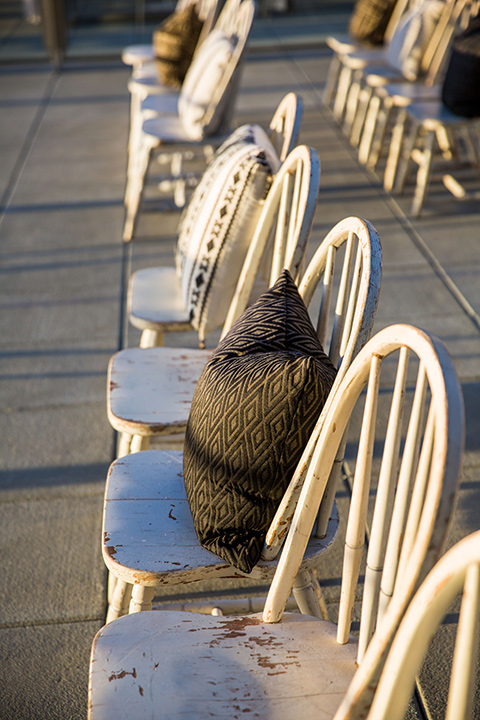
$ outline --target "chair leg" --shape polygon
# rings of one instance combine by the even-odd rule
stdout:
[[[377,126],[381,103],[380,98],[374,94],[371,98],[367,112],[365,117],[365,121],[359,144],[359,160],[362,165],[367,165],[371,151],[373,140]]]
[[[132,239],[143,192],[146,177],[150,161],[151,153],[153,149],[152,145],[143,139],[138,149],[137,157],[135,161],[131,176],[127,180],[127,189],[126,194],[128,197],[123,235],[123,239],[126,243]]]
[[[164,338],[164,334],[162,330],[158,329],[144,329],[142,333],[139,346],[142,348],[153,347],[159,347],[163,346]]]
[[[392,109],[392,105],[390,99],[386,98],[383,103],[378,116],[376,126],[376,132],[373,139],[372,148],[366,165],[373,171],[375,170],[385,143],[387,131],[391,121]]]
[[[117,452],[117,458],[123,457],[127,455],[131,452],[131,448],[132,436],[127,433],[121,433],[118,443]]]
[[[355,148],[359,145],[363,129],[364,129],[367,115],[372,97],[373,89],[369,87],[366,87],[361,90],[357,107],[353,120],[350,133],[350,142]]]
[[[343,128],[346,135],[350,136],[353,125],[360,100],[361,84],[361,80],[358,76],[354,74],[346,97],[345,110],[343,121]]]
[[[293,588],[293,594],[301,613],[307,615],[322,618],[322,613],[320,607],[315,585],[318,583],[310,571],[300,571],[295,580]]]
[[[421,158],[421,162],[417,174],[417,179],[414,197],[412,204],[412,213],[416,218],[420,215],[428,188],[435,136],[435,131],[429,131],[426,137],[424,147]]]
[[[325,87],[324,91],[323,100],[326,106],[331,107],[333,102],[335,87],[337,87],[341,68],[341,63],[338,55],[333,55],[329,68]]]
[[[111,602],[108,608],[106,623],[110,622],[125,614],[128,607],[128,603],[130,599],[131,590],[132,586],[122,580],[117,579],[113,593]]]
[[[344,115],[347,100],[352,80],[352,71],[347,67],[343,67],[340,73],[335,100],[333,107],[333,113],[338,122],[341,123]]]
[[[410,129],[403,151],[400,151],[398,165],[398,169],[395,180],[394,188],[394,192],[403,193],[410,166],[412,152],[415,146],[419,132],[419,127],[417,123],[414,123]],[[402,133],[405,131],[402,128]]]
[[[148,611],[152,609],[152,604],[155,588],[142,586],[143,585],[135,585],[132,591],[132,595],[129,608],[129,613],[135,613],[144,611]]]
[[[134,435],[131,441],[130,452],[133,453],[139,452],[143,450],[148,450],[150,442],[150,438],[147,436],[138,435]]]

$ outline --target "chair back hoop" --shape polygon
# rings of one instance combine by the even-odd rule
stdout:
[[[352,413],[361,395],[364,406],[358,441],[345,543],[341,592],[338,617],[337,642],[344,645],[348,640],[367,527],[367,513],[372,484],[372,467],[377,416],[380,385],[380,372],[383,360],[398,351],[398,366],[388,421],[379,423],[385,430],[383,453],[380,462],[367,553],[358,650],[358,662],[362,661],[377,624],[382,621],[381,641],[388,648],[397,625],[383,623],[386,608],[395,601],[397,624],[421,581],[440,556],[452,519],[463,453],[464,437],[464,411],[461,390],[451,359],[440,341],[424,331],[408,325],[394,325],[381,331],[367,343],[350,365],[327,410],[322,429],[314,450],[277,569],[265,605],[263,618],[265,622],[278,622],[281,618],[295,578],[300,568],[330,472]],[[406,412],[408,360],[411,355],[418,359],[418,370],[410,413]],[[371,665],[371,672],[387,653],[381,651]],[[382,389],[382,406],[386,400]]]
[[[421,74],[425,76],[425,84],[432,86],[437,80],[438,76],[444,65],[448,56],[448,52],[455,32],[459,26],[466,7],[472,0],[448,0],[446,1],[435,29],[423,55],[421,62]]]
[[[281,162],[283,162],[296,145],[298,144],[303,110],[303,103],[300,97],[294,92],[290,92],[283,98],[278,106],[270,123],[268,131],[269,136],[276,150]]]
[[[302,145],[294,148],[275,175],[262,209],[261,214],[249,247],[222,332],[222,338],[246,308],[266,249],[270,250],[269,240],[273,237],[271,256],[270,287],[274,283],[284,268],[288,269],[297,282],[302,267],[308,240],[310,234],[318,196],[320,179],[320,164],[318,155],[314,149]]]
[[[413,0],[398,0],[395,4],[394,8],[389,21],[385,30],[384,37],[384,44],[387,45],[390,41],[400,21],[405,13],[413,3]]]
[[[225,34],[229,36],[235,32],[237,15],[239,11],[242,0],[226,0],[218,16],[218,18],[215,24],[215,28],[222,30]]]
[[[459,594],[463,595],[461,605],[454,650],[445,720],[473,720],[473,710],[475,690],[475,669],[477,657],[480,609],[480,530],[458,542],[439,560],[422,584],[410,604],[397,632],[383,670],[367,720],[403,720],[406,709],[414,688],[415,680],[434,634]],[[442,667],[442,683],[444,671]]]
[[[210,100],[202,121],[204,126],[208,126],[219,104],[222,103],[224,107],[224,113],[228,112],[231,104],[230,100],[240,81],[241,64],[245,53],[256,10],[255,0],[243,0],[236,13],[235,22],[227,24],[228,32],[221,26],[222,30],[235,42],[235,47],[227,67]],[[230,1],[238,8],[238,0]],[[224,12],[231,9],[225,5]],[[215,28],[222,18],[220,17]]]
[[[199,47],[214,27],[218,19],[220,10],[220,0],[197,0],[196,4],[198,17],[203,23],[198,42],[197,43],[197,48]]]
[[[299,290],[306,304],[310,304],[316,287],[322,282],[322,298],[319,315],[319,337],[330,358],[338,368],[336,379],[287,490],[284,495],[268,531],[262,557],[268,561],[276,557],[287,534],[313,452],[323,425],[327,411],[338,388],[353,359],[369,339],[374,321],[380,293],[382,269],[382,250],[378,234],[372,224],[357,217],[349,217],[339,222],[328,234],[317,250],[302,278]],[[341,443],[319,520],[318,536],[324,536],[330,516],[345,446]],[[329,342],[326,337],[332,299],[336,252],[343,246],[345,250],[340,276],[340,284],[335,307],[335,314]]]

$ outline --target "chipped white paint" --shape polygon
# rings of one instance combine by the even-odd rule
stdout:
[[[343,649],[335,642],[334,625],[306,616],[288,613],[282,623],[274,626],[263,623],[260,616],[229,618],[163,611],[130,615],[106,626],[96,636],[92,655],[89,708],[89,720],[153,719],[190,717],[198,720],[236,718],[281,718],[288,720],[313,717],[323,720],[332,717],[355,671],[355,642]]]

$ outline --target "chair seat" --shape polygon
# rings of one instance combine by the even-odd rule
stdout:
[[[399,70],[388,65],[378,64],[380,65],[371,66],[366,69],[365,82],[371,87],[381,87],[393,80],[401,80],[402,76]]]
[[[156,436],[185,431],[194,390],[201,373],[210,356],[210,351],[183,348],[157,347],[151,348],[130,348],[119,352],[112,356],[109,366],[107,385],[107,406],[109,421],[116,430],[133,435]]]
[[[464,126],[480,122],[480,118],[468,118],[454,114],[440,101],[436,102],[422,102],[414,103],[409,106],[409,113],[418,123],[423,123],[426,129],[435,129],[439,126],[446,124],[453,126],[457,125]]]
[[[184,305],[178,276],[175,268],[170,266],[161,266],[138,270],[132,275],[129,288],[129,317],[132,324],[139,329],[161,329],[165,331],[176,331],[187,330],[191,328],[189,317]]]
[[[353,53],[362,49],[360,45],[353,40],[348,34],[343,34],[345,35],[332,36],[326,37],[326,44],[334,53],[338,55],[342,55],[348,53]]]
[[[356,670],[355,657],[357,646],[355,639],[345,645],[339,645],[335,638],[336,627],[331,623],[297,613],[285,613],[281,623],[265,624],[259,614],[235,617],[216,617],[184,612],[161,611],[125,616],[101,629],[95,639],[92,654],[90,696],[90,720],[122,719],[191,718],[202,720],[217,718],[281,718],[287,720],[314,718],[325,720],[332,718]]]
[[[156,140],[161,142],[180,143],[188,143],[190,146],[196,144],[187,133],[178,115],[165,114],[157,117],[147,119],[143,122],[142,129],[145,135]]]
[[[118,577],[131,584],[139,583],[145,586],[156,587],[166,584],[174,585],[212,578],[248,577],[263,580],[271,579],[277,566],[276,561],[260,561],[250,574],[246,575],[201,546],[196,535],[183,481],[183,453],[179,451],[148,450],[126,456],[116,461],[111,467],[105,492],[103,555],[106,565]],[[328,550],[334,539],[338,525],[336,509],[324,539],[312,538],[301,567],[305,569],[312,566],[312,556],[318,561],[319,552]]]
[[[349,68],[353,70],[362,70],[373,64],[381,66],[383,64],[387,64],[383,50],[367,49],[360,49],[342,56],[342,62]]]
[[[390,97],[395,105],[406,106],[416,101],[427,101],[440,99],[441,91],[441,84],[427,85],[420,83],[400,82],[398,83],[388,83],[382,88],[386,95]]]
[[[170,115],[174,115],[178,114],[178,103],[179,93],[173,93],[170,88],[170,92],[163,94],[159,93],[153,94],[149,94],[142,102],[141,107],[142,113],[152,113]]]
[[[346,645],[338,645],[335,638],[335,626],[319,619],[287,612],[280,624],[265,624],[259,615],[233,617],[213,617],[190,613],[165,611],[130,615],[104,627],[95,637],[91,675],[90,718],[98,720],[129,718],[143,719],[192,717],[196,720],[241,717],[280,717],[284,720],[303,718],[332,718],[356,670],[355,660],[356,644],[354,638]],[[108,703],[104,701],[102,689],[110,689],[114,682],[115,692],[108,692]]]
[[[154,59],[154,53],[152,43],[145,44],[140,44],[130,45],[124,48],[122,52],[122,60],[126,65],[130,65],[136,67]]]

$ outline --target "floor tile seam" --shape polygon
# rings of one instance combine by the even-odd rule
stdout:
[[[101,489],[91,492],[63,493],[49,494],[44,491],[44,496],[33,497],[31,492],[27,497],[12,497],[2,498],[2,490],[0,490],[0,507],[24,504],[50,502],[59,500],[64,501],[74,500],[75,501],[89,499],[103,500],[105,491],[104,485]],[[9,494],[16,491],[8,490]],[[23,488],[20,492],[26,492]],[[15,472],[21,472],[19,469]]]
[[[99,615],[87,616],[89,615],[83,617],[75,616],[64,618],[59,618],[48,620],[26,621],[17,621],[4,623],[0,622],[0,630],[36,628],[43,627],[70,625],[74,625],[89,622],[98,622],[105,623],[105,615]]]
[[[372,176],[379,180],[377,176],[370,172],[359,163],[353,149],[348,142],[333,119],[326,111],[321,94],[298,63],[294,55],[291,58],[300,74],[311,84],[320,102],[318,109],[325,121],[341,138],[351,157],[357,164],[372,188],[385,203],[394,217],[405,231],[406,234],[425,258],[436,275],[444,285],[478,331],[480,332],[480,316],[475,310],[460,289],[454,282],[412,222],[404,212],[394,197],[384,190],[381,186],[375,187]]]
[[[60,73],[56,71],[52,70],[44,92],[39,102],[37,109],[28,129],[23,143],[3,194],[0,200],[0,229],[21,179],[29,157],[31,153],[37,137],[46,112],[52,98],[60,77]]]
[[[35,407],[21,406],[23,405],[9,407],[5,406],[0,410],[0,417],[17,413],[32,412],[48,412],[53,411],[78,409],[93,406],[97,406],[100,404],[104,405],[106,400],[102,399],[93,400],[78,401],[70,403],[56,403],[41,405]]]

